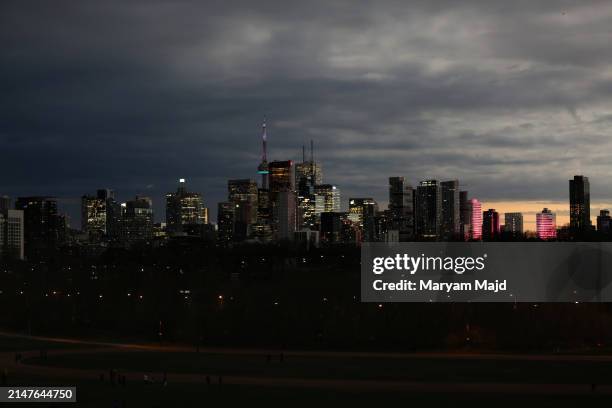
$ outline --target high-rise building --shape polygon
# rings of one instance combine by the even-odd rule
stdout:
[[[25,255],[29,259],[33,259],[48,256],[50,252],[54,251],[60,243],[62,222],[57,209],[57,199],[48,197],[19,197],[15,205],[16,209],[23,211]]]
[[[276,217],[278,225],[277,230],[277,239],[284,240],[291,240],[294,238],[294,234],[296,230],[296,222],[297,224],[296,212],[297,208],[296,203],[296,197],[295,192],[286,190],[278,193],[278,204],[276,213],[277,213]]]
[[[573,180],[569,180],[570,221],[570,228],[575,235],[581,235],[591,230],[590,211],[590,187],[588,177],[580,175],[575,175]]]
[[[227,244],[233,241],[233,235],[235,207],[234,203],[226,202],[219,202],[218,205],[217,219],[218,233],[218,241],[222,244]]]
[[[486,241],[492,241],[500,238],[500,230],[499,213],[494,209],[489,209],[482,213],[482,239]]]
[[[441,187],[437,180],[426,180],[419,183],[416,194],[416,206],[415,217],[416,233],[419,238],[429,240],[440,238],[441,213],[442,200],[441,193]]]
[[[388,206],[389,212],[388,229],[398,231],[400,241],[409,241],[414,239],[414,191],[411,185],[406,181],[404,177],[389,177],[389,202]]]
[[[522,213],[518,212],[509,212],[504,214],[504,231],[511,236],[515,238],[519,237],[523,235],[523,217]]]
[[[297,163],[295,169],[295,184],[297,191],[298,197],[305,197],[314,194],[314,186],[322,184],[322,170],[320,165],[314,161],[314,150],[313,143],[311,140],[311,150],[310,159],[306,161],[305,152],[303,149],[303,159],[301,163]]]
[[[551,212],[548,208],[544,208],[541,213],[536,213],[536,230],[538,239],[546,240],[555,239],[557,235],[556,226],[556,218],[555,214]]]
[[[337,186],[328,184],[315,185],[315,213],[319,215],[324,212],[340,212],[341,203],[340,190]]]
[[[129,245],[139,242],[147,241],[153,239],[153,211],[152,200],[148,197],[137,196],[133,199],[121,204],[121,239],[122,243]]]
[[[24,213],[20,210],[14,210],[4,207],[0,211],[0,258],[24,259]]]
[[[274,202],[278,193],[282,191],[295,191],[295,179],[293,162],[289,160],[287,161],[276,161],[270,162],[268,166],[269,172],[269,192],[271,201]]]
[[[606,209],[602,209],[597,219],[597,231],[602,235],[609,235],[611,230],[612,223],[612,219],[610,216],[610,211]]]
[[[341,243],[343,224],[342,220],[343,216],[343,213],[337,212],[322,212],[320,215],[320,239],[322,243],[327,244]]]
[[[468,191],[460,191],[460,236],[462,240],[470,240],[471,218],[471,207],[470,202],[468,198]]]
[[[483,220],[482,206],[478,199],[473,198],[469,200],[470,211],[471,213],[471,225],[469,237],[472,240],[478,240],[482,239]]]
[[[258,215],[258,189],[255,181],[247,179],[228,180],[228,202],[234,203],[234,241],[241,241],[252,235],[252,227],[257,223]]]
[[[182,234],[195,229],[190,226],[208,224],[208,212],[203,202],[201,194],[187,191],[185,179],[180,178],[176,193],[170,193],[166,194],[166,229],[169,234]]]
[[[444,181],[440,183],[441,189],[442,204],[441,213],[441,235],[446,239],[456,239],[460,234],[460,197],[459,184],[458,180],[452,180],[450,181]]]
[[[104,189],[99,189],[95,196],[89,195],[83,195],[81,199],[81,230],[89,235],[90,240],[95,241],[101,240],[107,233],[107,206],[109,198],[114,198],[114,194],[112,190]]]
[[[352,222],[362,231],[362,238],[366,241],[371,242],[375,240],[375,222],[374,218],[378,212],[378,203],[372,198],[349,198],[349,206],[348,219]]]

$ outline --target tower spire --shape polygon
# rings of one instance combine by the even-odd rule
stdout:
[[[262,162],[267,162],[267,132],[266,121],[264,117],[264,121],[262,127],[262,145],[263,149],[262,156]]]
[[[262,189],[268,189],[268,174],[269,174],[267,158],[267,132],[266,121],[264,117],[264,121],[262,127],[262,159],[257,169],[257,173],[262,176]]]

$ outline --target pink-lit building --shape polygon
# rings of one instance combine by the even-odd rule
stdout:
[[[469,200],[470,204],[471,220],[470,239],[476,240],[480,240],[482,237],[482,205],[478,200],[473,198]]]
[[[544,240],[554,239],[557,237],[556,224],[556,215],[549,210],[548,208],[544,208],[541,213],[536,214],[536,229],[538,238]]]

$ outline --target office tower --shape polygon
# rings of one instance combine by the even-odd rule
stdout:
[[[491,241],[499,239],[500,235],[500,230],[499,213],[494,209],[489,209],[482,213],[482,239],[485,241]]]
[[[548,208],[544,208],[541,213],[536,213],[536,230],[538,238],[544,240],[555,239],[557,235],[556,226],[556,218],[555,214],[551,212]]]
[[[0,258],[24,259],[24,211],[11,209],[4,206],[0,210]]]
[[[471,217],[470,240],[478,240],[482,239],[483,219],[482,207],[480,202],[474,198],[469,200],[469,205],[471,214],[470,219]]]
[[[125,244],[129,245],[140,242],[151,240],[153,236],[153,213],[152,200],[148,197],[141,197],[137,196],[133,199],[121,204],[121,241]]]
[[[262,126],[262,159],[257,169],[257,173],[262,176],[262,183],[261,188],[266,190],[269,188],[268,183],[269,171],[267,159],[267,132],[265,120]]]
[[[460,228],[460,238],[463,240],[470,240],[471,218],[471,207],[470,202],[468,198],[468,191],[460,191]]]
[[[602,209],[604,210],[600,210],[600,213],[598,217],[597,215],[597,231],[602,235],[609,235],[610,231],[612,217],[611,219],[610,215],[610,211],[606,209]]]
[[[290,159],[289,161],[276,161],[270,162],[268,166],[269,170],[269,192],[271,201],[274,202],[278,193],[282,191],[295,191],[295,180],[293,163]]]
[[[296,225],[297,221],[296,216],[296,212],[297,208],[296,203],[296,196],[294,191],[282,191],[278,193],[277,220],[278,225],[277,234],[277,239],[282,240],[292,240],[294,237],[294,233],[296,230]]]
[[[219,202],[218,205],[217,221],[218,231],[218,241],[222,244],[227,244],[233,240],[233,235],[235,207],[234,203],[226,202]]]
[[[570,228],[574,235],[581,235],[589,231],[591,227],[590,214],[590,189],[588,177],[580,175],[575,175],[573,180],[569,180],[570,221]]]
[[[297,163],[295,169],[295,184],[297,191],[299,197],[305,197],[314,193],[314,186],[322,184],[322,173],[321,166],[314,161],[314,148],[312,140],[311,145],[310,159],[306,160],[304,148],[303,149],[303,159],[301,163]]]
[[[340,190],[335,185],[327,184],[323,184],[315,186],[315,213],[319,215],[324,212],[339,212],[341,204],[340,194]]]
[[[121,241],[122,225],[122,216],[123,208],[121,204],[115,199],[114,195],[109,195],[106,200],[106,233],[108,241],[117,243]]]
[[[414,239],[414,191],[411,185],[406,181],[404,177],[389,177],[389,202],[388,207],[389,211],[388,224],[388,229],[398,231],[400,241],[409,241]]]
[[[88,234],[90,240],[96,242],[101,240],[107,232],[107,201],[114,196],[113,191],[106,189],[99,189],[95,196],[89,195],[83,195],[81,198],[81,229],[83,232]]]
[[[61,220],[57,210],[57,200],[49,197],[19,197],[15,204],[16,209],[23,211],[24,233],[25,256],[29,259],[33,259],[47,256],[59,246],[61,235]]]
[[[431,240],[438,239],[440,235],[441,209],[442,202],[440,185],[437,180],[426,180],[421,182],[417,188],[416,197],[415,221],[417,235],[420,239]]]
[[[228,180],[228,202],[234,203],[234,235],[233,239],[236,241],[241,241],[252,235],[252,227],[257,223],[258,213],[258,189],[255,181],[247,179]]]
[[[504,218],[504,228],[505,232],[509,234],[510,236],[515,238],[519,237],[523,235],[523,217],[522,213],[518,212],[508,212],[510,213],[505,213]]]
[[[266,242],[272,240],[272,210],[270,200],[269,190],[258,188],[257,215],[257,222],[251,227],[252,236],[262,242]]]
[[[207,214],[207,210],[203,202],[201,194],[187,191],[185,179],[179,179],[179,183],[176,192],[166,194],[166,228],[167,232],[174,235],[186,233],[189,230],[195,230],[190,226],[208,224]]]
[[[460,197],[459,184],[458,180],[453,180],[449,181],[444,181],[440,183],[441,189],[442,204],[441,213],[441,236],[445,239],[449,240],[456,239],[460,233]]]
[[[374,218],[378,210],[378,203],[372,198],[349,198],[349,208],[348,217],[350,221],[354,223],[356,227],[360,229],[362,233],[362,238],[366,241],[370,242],[375,240],[375,231]]]

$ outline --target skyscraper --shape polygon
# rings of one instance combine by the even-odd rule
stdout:
[[[109,198],[113,198],[114,194],[111,190],[105,189],[98,189],[96,195],[97,196],[87,195],[83,195],[81,199],[81,230],[88,234],[90,240],[95,241],[100,241],[107,233],[107,202]]]
[[[440,238],[441,210],[442,202],[440,185],[437,180],[426,180],[421,182],[417,188],[415,217],[416,221],[416,232],[419,238],[429,240]]]
[[[23,210],[25,255],[28,259],[32,259],[47,256],[58,247],[60,242],[62,222],[57,210],[57,199],[48,197],[18,197],[15,206],[17,210]]]
[[[522,213],[518,212],[509,212],[504,214],[504,229],[506,233],[515,238],[519,237],[523,235],[523,217]]]
[[[341,205],[340,190],[337,186],[329,184],[323,184],[315,186],[315,193],[316,207],[315,211],[318,216],[323,212],[339,212]]]
[[[311,142],[311,152],[309,160],[306,160],[305,153],[303,150],[303,159],[301,163],[297,163],[295,167],[295,184],[298,196],[299,197],[305,197],[314,194],[314,186],[322,184],[322,170],[320,165],[314,161],[314,148],[312,140]]]
[[[228,202],[234,203],[234,240],[240,241],[245,239],[251,235],[253,225],[257,223],[258,209],[258,189],[255,181],[247,179],[228,180]]]
[[[500,230],[499,213],[494,209],[489,209],[482,213],[482,239],[486,241],[491,241],[499,239],[500,234]]]
[[[349,198],[349,206],[348,219],[352,222],[362,231],[362,238],[369,242],[374,241],[375,231],[375,222],[374,218],[378,211],[378,203],[372,198]]]
[[[569,180],[570,221],[570,228],[575,235],[581,235],[587,233],[591,229],[590,212],[590,187],[588,177],[580,175],[575,175],[573,180]]]
[[[217,219],[218,233],[218,240],[220,243],[225,245],[233,241],[233,235],[235,204],[228,202],[219,202],[218,205]]]
[[[153,239],[153,211],[152,200],[148,197],[137,196],[133,199],[121,204],[121,240],[123,244],[130,245],[139,242],[147,241]]]
[[[441,184],[442,205],[441,212],[441,235],[446,239],[454,239],[458,237],[460,233],[460,197],[459,184],[458,180],[442,181]]]
[[[24,259],[24,215],[23,211],[3,207],[0,210],[0,258],[5,258]]]
[[[460,235],[462,240],[470,240],[471,218],[471,207],[470,202],[468,198],[468,191],[460,191]]]
[[[193,229],[184,227],[188,226],[200,225],[208,223],[207,214],[207,210],[204,206],[202,196],[198,193],[188,191],[186,185],[185,179],[180,178],[176,193],[170,193],[166,194],[166,227],[168,232],[172,234],[179,234]]]
[[[389,177],[389,203],[388,205],[389,213],[387,229],[398,231],[400,241],[411,241],[414,237],[414,191],[411,185],[406,181],[404,177]]]
[[[292,240],[294,237],[294,233],[296,230],[296,212],[297,208],[296,203],[296,196],[294,191],[285,190],[278,193],[278,204],[276,212],[277,225],[277,239],[284,240]]]
[[[556,228],[556,218],[555,214],[551,212],[548,208],[544,208],[541,213],[536,213],[536,230],[538,238],[544,240],[555,239],[557,235]]]
[[[287,192],[295,196],[295,178],[293,161],[288,161],[276,161],[270,162],[268,166],[269,172],[269,194],[272,218],[272,236],[278,239],[280,232],[279,228],[281,222],[280,218],[288,214],[280,212],[286,208],[281,209],[281,203],[279,197],[280,193]],[[296,204],[295,198],[289,199],[292,203]]]
[[[478,199],[473,198],[469,200],[470,211],[471,213],[471,225],[470,232],[469,236],[471,240],[478,240],[482,239],[483,219],[482,206]]]

